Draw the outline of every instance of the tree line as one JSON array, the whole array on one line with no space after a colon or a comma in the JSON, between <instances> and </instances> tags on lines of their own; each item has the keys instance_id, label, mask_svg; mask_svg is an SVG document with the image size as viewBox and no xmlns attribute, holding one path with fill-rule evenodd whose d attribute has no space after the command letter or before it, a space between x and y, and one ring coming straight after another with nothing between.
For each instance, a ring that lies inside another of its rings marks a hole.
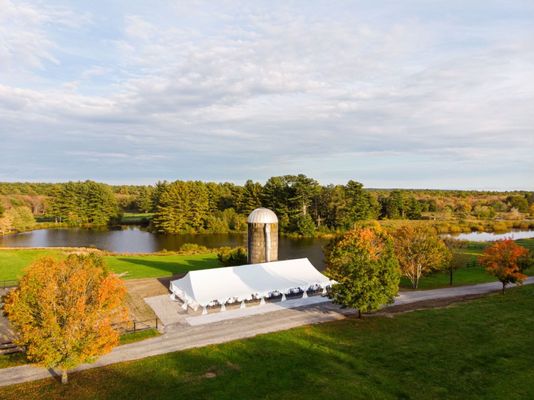
<instances>
[{"instance_id":1,"label":"tree line","mask_svg":"<svg viewBox=\"0 0 534 400\"><path fill-rule=\"evenodd\" d=\"M243 231L246 227L246 216L256 207L266 207L272 209L279 217L281 233L312 236L318 232L337 232L349 229L358 221L376 219L436 219L440 220L467 219L490 220L508 213L510 219L521 219L529 214L534 216L534 192L485 192L469 191L365 189L360 182L350 180L346 184L322 185L314 179L300 174L271 177L264 184L249 180L243 185L195 181L158 182L154 185L108 185L91 181L60 183L0 183L0 204L5 212L13 208L8 214L19 213L28 214L19 207L28 207L33 215L43 220L64 223L71 226L108 225L119 221L121 214L127 212L144 213L153 217L151 227L156 231L164 233L222 233L234 231ZM9 221L19 220L11 215L9 220L4 218L3 227L10 225ZM11 223L12 230L21 230L23 223L14 228Z\"/></svg>"}]
</instances>

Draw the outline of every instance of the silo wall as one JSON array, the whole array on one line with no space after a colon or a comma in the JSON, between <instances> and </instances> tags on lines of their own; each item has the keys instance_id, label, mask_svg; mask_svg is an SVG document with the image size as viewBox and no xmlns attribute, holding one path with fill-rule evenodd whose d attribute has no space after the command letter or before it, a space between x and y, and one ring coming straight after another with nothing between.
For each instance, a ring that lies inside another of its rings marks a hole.
<instances>
[{"instance_id":1,"label":"silo wall","mask_svg":"<svg viewBox=\"0 0 534 400\"><path fill-rule=\"evenodd\" d=\"M248 263L253 264L258 263L269 262L278 260L278 224L274 223L269 224L259 223L248 223ZM268 245L270 249L268 256L266 250Z\"/></svg>"}]
</instances>

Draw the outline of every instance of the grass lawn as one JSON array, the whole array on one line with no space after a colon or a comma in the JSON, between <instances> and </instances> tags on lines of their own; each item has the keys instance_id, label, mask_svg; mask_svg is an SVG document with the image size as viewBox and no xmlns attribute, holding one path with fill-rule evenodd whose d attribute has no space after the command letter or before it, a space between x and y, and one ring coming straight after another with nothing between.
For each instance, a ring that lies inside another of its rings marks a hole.
<instances>
[{"instance_id":1,"label":"grass lawn","mask_svg":"<svg viewBox=\"0 0 534 400\"><path fill-rule=\"evenodd\" d=\"M484 269L477 264L477 259L483 252L485 248L491 244L483 242L469 242L465 248L455 250L453 257L453 262L457 267L453 274L453 285L469 285L496 281L496 278L486 273ZM449 271L435 273L424 277L419 281L419 289L433 289L449 286ZM517 243L531 250L534 250L534 239L519 239ZM411 282L405 278L401 278L401 288L411 288ZM534 275L534 268L524 272L528 275Z\"/></svg>"},{"instance_id":2,"label":"grass lawn","mask_svg":"<svg viewBox=\"0 0 534 400\"><path fill-rule=\"evenodd\" d=\"M175 274L184 273L191 270L210 268L221 266L215 254L203 254L199 255L130 255L105 256L106 261L112 270L117 273L123 273L125 279L157 277L171 276ZM25 267L37 258L47 255L56 256L62 256L63 252L59 250L35 249L28 249L6 250L0 249L0 280L19 279Z\"/></svg>"},{"instance_id":3,"label":"grass lawn","mask_svg":"<svg viewBox=\"0 0 534 400\"><path fill-rule=\"evenodd\" d=\"M142 223L148 221L153 217L153 213L124 213L121 218L121 223L126 224L131 224Z\"/></svg>"},{"instance_id":4,"label":"grass lawn","mask_svg":"<svg viewBox=\"0 0 534 400\"><path fill-rule=\"evenodd\" d=\"M0 399L134 399L141 398L164 399L330 399L530 399L534 397L534 338L532 331L534 324L534 285L510 290L504 295L494 295L446 308L398 314L393 317L367 317L362 320L352 319L304 327L214 346L163 355L86 371L71 375L69 384L66 388L51 379L8 387L0 389Z\"/></svg>"},{"instance_id":5,"label":"grass lawn","mask_svg":"<svg viewBox=\"0 0 534 400\"><path fill-rule=\"evenodd\" d=\"M128 333L121 335L120 340L120 344L123 345L140 341L153 337L158 336L160 333L155 329L147 329L141 331Z\"/></svg>"},{"instance_id":6,"label":"grass lawn","mask_svg":"<svg viewBox=\"0 0 534 400\"><path fill-rule=\"evenodd\" d=\"M520 239L516 241L519 244L524 247L525 247L530 250L534 251L534 238L529 238L531 239Z\"/></svg>"},{"instance_id":7,"label":"grass lawn","mask_svg":"<svg viewBox=\"0 0 534 400\"><path fill-rule=\"evenodd\" d=\"M54 256L59 256L63 253L58 250L39 249L5 250L0 248L0 280L11 280L20 278L25 267L37 258L47 255Z\"/></svg>"},{"instance_id":8,"label":"grass lawn","mask_svg":"<svg viewBox=\"0 0 534 400\"><path fill-rule=\"evenodd\" d=\"M117 273L124 273L124 279L159 277L171 276L176 274L185 273L192 270L211 268L221 266L217 258L216 254L201 254L199 255L158 255L106 256L105 259L110 268Z\"/></svg>"},{"instance_id":9,"label":"grass lawn","mask_svg":"<svg viewBox=\"0 0 534 400\"><path fill-rule=\"evenodd\" d=\"M21 353L14 353L12 354L0 355L0 369L5 368L12 367L25 364L27 363L25 356Z\"/></svg>"}]
</instances>

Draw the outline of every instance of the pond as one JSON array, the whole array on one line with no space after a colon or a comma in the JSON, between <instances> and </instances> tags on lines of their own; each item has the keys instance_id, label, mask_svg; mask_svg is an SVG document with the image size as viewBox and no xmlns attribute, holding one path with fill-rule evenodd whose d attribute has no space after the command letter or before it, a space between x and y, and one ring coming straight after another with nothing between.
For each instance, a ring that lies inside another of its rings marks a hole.
<instances>
[{"instance_id":1,"label":"pond","mask_svg":"<svg viewBox=\"0 0 534 400\"><path fill-rule=\"evenodd\" d=\"M232 247L241 246L246 247L247 234L224 234L172 235L156 234L135 226L129 226L116 230L70 229L45 229L5 236L0 236L0 247L93 247L119 253L149 253L164 250L177 250L185 243L193 243L205 246L210 248L226 246ZM306 257L318 268L324 268L324 260L322 248L328 243L328 239L318 239L308 238L296 239L284 237L279 238L279 260Z\"/></svg>"},{"instance_id":2,"label":"pond","mask_svg":"<svg viewBox=\"0 0 534 400\"><path fill-rule=\"evenodd\" d=\"M524 231L514 231L503 233L474 232L468 233L463 233L456 235L449 235L455 238L461 240L480 242L494 241L508 238L512 238L513 240L530 238L534 238L534 230L528 230Z\"/></svg>"},{"instance_id":3,"label":"pond","mask_svg":"<svg viewBox=\"0 0 534 400\"><path fill-rule=\"evenodd\" d=\"M12 235L0 236L0 247L93 247L119 253L150 253L164 250L177 250L185 243L194 243L211 248L226 246L232 247L239 246L246 246L247 234L214 234L192 235L168 235L152 233L136 226L129 226L116 230L70 229L45 229ZM280 237L279 242L279 260L306 257L319 269L324 269L323 247L328 243L328 239L304 238L299 239ZM516 231L505 233L485 233L477 232L454 235L458 239L474 241L492 241L510 237L514 239L527 238L534 238L534 230L527 231Z\"/></svg>"}]
</instances>

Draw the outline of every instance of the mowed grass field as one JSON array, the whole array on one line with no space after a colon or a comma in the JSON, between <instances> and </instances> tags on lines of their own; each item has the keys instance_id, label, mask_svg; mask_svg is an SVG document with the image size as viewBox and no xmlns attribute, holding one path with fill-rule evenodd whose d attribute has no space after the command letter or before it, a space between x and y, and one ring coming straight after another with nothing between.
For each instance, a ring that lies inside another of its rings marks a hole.
<instances>
[{"instance_id":1,"label":"mowed grass field","mask_svg":"<svg viewBox=\"0 0 534 400\"><path fill-rule=\"evenodd\" d=\"M534 318L534 285L509 290L505 295L498 294L445 308L411 312L390 317L378 316L314 325L198 349L168 354L71 374L69 386L64 387L52 379L0 388L0 398L5 400L36 399L192 399L412 399L530 399L534 398Z\"/></svg>"},{"instance_id":2,"label":"mowed grass field","mask_svg":"<svg viewBox=\"0 0 534 400\"><path fill-rule=\"evenodd\" d=\"M210 253L208 254L190 255L116 255L104 257L107 263L112 270L117 273L122 274L123 278L128 279L158 277L170 276L183 273L192 270L210 268L220 266L216 254ZM24 270L31 262L40 257L46 256L63 257L65 253L61 250L43 249L18 249L14 250L0 249L0 281L4 280L19 279L22 275Z\"/></svg>"}]
</instances>

